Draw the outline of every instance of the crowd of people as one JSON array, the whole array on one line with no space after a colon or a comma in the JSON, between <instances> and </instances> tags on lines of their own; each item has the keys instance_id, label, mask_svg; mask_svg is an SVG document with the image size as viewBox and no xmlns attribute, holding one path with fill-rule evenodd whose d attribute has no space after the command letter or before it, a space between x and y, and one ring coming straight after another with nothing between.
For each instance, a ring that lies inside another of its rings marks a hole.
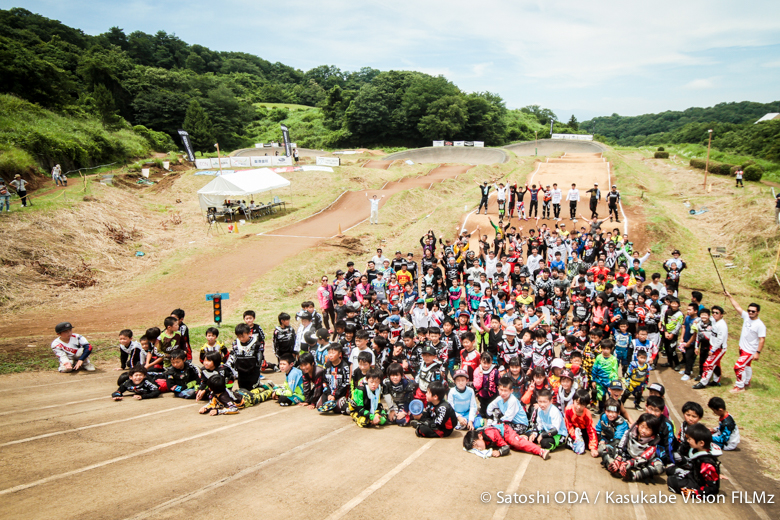
<instances>
[{"instance_id":1,"label":"crowd of people","mask_svg":"<svg viewBox=\"0 0 780 520\"><path fill-rule=\"evenodd\" d=\"M669 416L663 385L649 382L649 372L667 366L696 389L721 385L721 361L726 350L728 333L722 306L706 306L701 293L693 290L681 304L680 277L687 267L678 249L662 264L664 272L648 273L643 267L652 253L641 254L621 230L604 231L596 212L578 229L568 229L553 207L556 220L524 229L501 217L488 235L479 227L449 240L430 231L420 239L422 254L396 252L390 259L379 248L361 273L352 260L332 278L324 275L314 297L292 313L281 312L269 339L249 309L234 330L235 340L222 343L219 328L209 328L195 364L184 311L176 308L160 328L151 327L136 341L131 330L120 331L121 374L113 398L120 401L126 393L140 400L170 392L179 398L205 400L201 414L230 414L265 401L351 417L359 427L408 426L420 437L448 437L456 430L464 430L464 449L483 457L503 456L513 449L546 458L557 448L597 457L611 474L636 482L665 473L670 490L702 496L719 492L719 452L737 447L740 433L722 398L710 398L705 405L719 420L713 428L704 427L704 405L691 400L682 407L684 423L675 426ZM762 350L767 330L759 318L760 306L751 302L746 312L726 293L742 320L734 393L750 387L751 366ZM72 331L71 323L60 323L52 347L60 361L60 371L91 370L89 341ZM281 371L285 382L276 385L262 374ZM625 405L630 400L639 417L631 418ZM266 342L270 340L275 359L266 358Z\"/></svg>"}]
</instances>

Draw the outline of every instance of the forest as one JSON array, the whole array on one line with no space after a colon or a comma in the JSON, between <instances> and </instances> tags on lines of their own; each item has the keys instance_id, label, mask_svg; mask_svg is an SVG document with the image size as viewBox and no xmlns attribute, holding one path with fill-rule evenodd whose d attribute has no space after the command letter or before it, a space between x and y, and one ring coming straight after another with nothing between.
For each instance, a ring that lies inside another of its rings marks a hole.
<instances>
[{"instance_id":1,"label":"forest","mask_svg":"<svg viewBox=\"0 0 780 520\"><path fill-rule=\"evenodd\" d=\"M170 151L179 149L177 129L187 129L198 152L212 152L215 141L225 150L251 146L256 142L281 139L279 122L288 125L293 141L306 148L430 146L432 140L478 140L492 146L550 136L550 121L554 121L554 133L597 133L597 139L610 143L640 146L665 143L700 143L711 126L717 126L713 145L779 162L777 124L750 126L766 112L780 111L780 103L724 103L713 107L632 117L610 116L579 123L573 115L564 123L552 110L535 105L509 110L500 95L490 92L465 92L446 78L412 71L383 71L366 67L356 71L343 71L334 65L323 65L304 71L247 53L214 51L198 44L190 44L162 30L150 35L140 30L127 34L118 26L94 36L21 8L0 10L0 105L6 109L0 118L0 170L7 175L9 164L22 171L31 160L44 168L58 162L72 168L92 165L99 161L124 160L146 150Z\"/></svg>"}]
</instances>

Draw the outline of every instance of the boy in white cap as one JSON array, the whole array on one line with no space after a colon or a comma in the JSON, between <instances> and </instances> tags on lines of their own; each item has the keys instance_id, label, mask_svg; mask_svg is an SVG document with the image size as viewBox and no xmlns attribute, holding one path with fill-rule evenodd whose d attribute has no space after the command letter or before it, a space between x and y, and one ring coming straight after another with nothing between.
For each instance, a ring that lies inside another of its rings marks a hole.
<instances>
[{"instance_id":1,"label":"boy in white cap","mask_svg":"<svg viewBox=\"0 0 780 520\"><path fill-rule=\"evenodd\" d=\"M87 339L80 335L72 332L73 327L70 322L63 322L56 325L55 331L58 336L52 343L51 347L59 362L58 371L64 373L75 372L82 368L90 372L96 369L89 359L92 349Z\"/></svg>"}]
</instances>

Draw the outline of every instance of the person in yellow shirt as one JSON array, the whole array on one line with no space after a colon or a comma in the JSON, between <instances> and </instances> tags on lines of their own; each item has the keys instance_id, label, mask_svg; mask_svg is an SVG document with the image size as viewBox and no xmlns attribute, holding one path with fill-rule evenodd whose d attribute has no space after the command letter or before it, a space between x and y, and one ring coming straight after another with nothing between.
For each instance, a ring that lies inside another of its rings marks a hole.
<instances>
[{"instance_id":1,"label":"person in yellow shirt","mask_svg":"<svg viewBox=\"0 0 780 520\"><path fill-rule=\"evenodd\" d=\"M403 261L401 269L396 274L397 279L399 287L404 287L406 283L412 282L412 274L407 268L407 263Z\"/></svg>"}]
</instances>

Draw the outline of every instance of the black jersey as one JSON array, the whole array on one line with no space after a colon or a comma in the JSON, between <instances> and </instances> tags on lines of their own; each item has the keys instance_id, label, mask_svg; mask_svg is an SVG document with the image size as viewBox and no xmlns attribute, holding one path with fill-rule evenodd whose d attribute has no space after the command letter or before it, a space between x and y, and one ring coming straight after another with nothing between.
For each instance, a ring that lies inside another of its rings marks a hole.
<instances>
[{"instance_id":1,"label":"black jersey","mask_svg":"<svg viewBox=\"0 0 780 520\"><path fill-rule=\"evenodd\" d=\"M292 327L284 327L278 326L274 328L273 337L273 343L274 351L277 357L277 358L284 354L293 354L296 341L296 334Z\"/></svg>"}]
</instances>

